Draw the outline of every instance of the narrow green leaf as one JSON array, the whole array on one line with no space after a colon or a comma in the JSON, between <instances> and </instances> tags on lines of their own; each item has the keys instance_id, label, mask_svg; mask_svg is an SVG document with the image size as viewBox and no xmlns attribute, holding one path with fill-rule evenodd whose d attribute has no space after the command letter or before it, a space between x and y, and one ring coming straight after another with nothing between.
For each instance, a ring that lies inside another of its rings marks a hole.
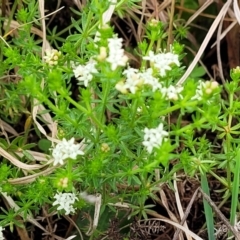
<instances>
[{"instance_id":1,"label":"narrow green leaf","mask_svg":"<svg viewBox=\"0 0 240 240\"><path fill-rule=\"evenodd\" d=\"M234 226L236 217L236 214L238 202L238 197L239 185L239 181L240 163L240 149L238 149L237 155L235 160L236 162L236 167L235 167L233 183L232 190L231 208L230 215L230 222L232 226Z\"/></svg>"},{"instance_id":2,"label":"narrow green leaf","mask_svg":"<svg viewBox=\"0 0 240 240\"><path fill-rule=\"evenodd\" d=\"M214 229L214 219L212 209L211 207L205 199L203 199L204 207L205 216L207 225L208 233L208 239L211 240L215 240ZM210 195L210 193L207 178L205 173L204 172L201 176L201 187L204 193L206 193L209 197Z\"/></svg>"}]
</instances>

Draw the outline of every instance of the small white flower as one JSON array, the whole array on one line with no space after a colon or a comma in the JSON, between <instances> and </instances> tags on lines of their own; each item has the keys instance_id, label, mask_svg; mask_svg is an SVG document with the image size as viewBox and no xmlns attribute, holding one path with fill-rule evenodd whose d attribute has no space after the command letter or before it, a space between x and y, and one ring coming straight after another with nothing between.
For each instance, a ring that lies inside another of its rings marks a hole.
<instances>
[{"instance_id":1,"label":"small white flower","mask_svg":"<svg viewBox=\"0 0 240 240\"><path fill-rule=\"evenodd\" d=\"M118 88L116 89L123 93L127 93L127 89L128 90L132 93L135 94L136 92L143 84L151 86L153 91L155 91L158 89L162 89L162 86L155 77L153 77L152 73L152 69L150 68L143 72L139 72L139 70L134 68L132 68L130 67L123 71L123 75L127 76L126 77L125 83L124 81L120 81L115 87Z\"/></svg>"},{"instance_id":2,"label":"small white flower","mask_svg":"<svg viewBox=\"0 0 240 240\"><path fill-rule=\"evenodd\" d=\"M123 94L129 93L128 92L128 91L124 81L122 81L118 82L115 86L115 88Z\"/></svg>"},{"instance_id":3,"label":"small white flower","mask_svg":"<svg viewBox=\"0 0 240 240\"><path fill-rule=\"evenodd\" d=\"M93 74L98 72L95 66L96 65L96 61L92 59L90 61L85 64L87 65L80 65L74 68L73 71L76 78L81 82L83 82L85 87L87 87L89 83L93 78Z\"/></svg>"},{"instance_id":4,"label":"small white flower","mask_svg":"<svg viewBox=\"0 0 240 240\"><path fill-rule=\"evenodd\" d=\"M142 81L141 76L138 70L133 68L129 68L125 70L124 69L123 73L127 78L126 77L125 88L126 88L130 90L130 92L134 94L139 87L143 84L143 79Z\"/></svg>"},{"instance_id":5,"label":"small white flower","mask_svg":"<svg viewBox=\"0 0 240 240\"><path fill-rule=\"evenodd\" d=\"M161 146L164 139L166 137L170 134L163 129L163 125L161 122L158 127L154 129L150 129L146 128L144 130L144 139L143 144L147 149L148 152L151 153L154 147L159 148Z\"/></svg>"},{"instance_id":6,"label":"small white flower","mask_svg":"<svg viewBox=\"0 0 240 240\"><path fill-rule=\"evenodd\" d=\"M5 229L1 226L0 227L0 240L4 240L3 232L1 232Z\"/></svg>"},{"instance_id":7,"label":"small white flower","mask_svg":"<svg viewBox=\"0 0 240 240\"><path fill-rule=\"evenodd\" d=\"M195 94L191 99L192 100L197 100L201 101L203 96L203 91L205 88L205 84L204 82L200 80L198 83L198 84Z\"/></svg>"},{"instance_id":8,"label":"small white flower","mask_svg":"<svg viewBox=\"0 0 240 240\"><path fill-rule=\"evenodd\" d=\"M218 83L215 81L208 81L204 82L200 80L198 83L198 84L195 94L191 99L192 100L196 100L201 101L203 98L204 91L207 95L210 95L213 91L214 90L217 88L218 88Z\"/></svg>"},{"instance_id":9,"label":"small white flower","mask_svg":"<svg viewBox=\"0 0 240 240\"><path fill-rule=\"evenodd\" d=\"M124 75L128 78L132 78L133 75L138 75L139 74L139 70L134 68L128 67L130 68L128 68L123 71L123 75Z\"/></svg>"},{"instance_id":10,"label":"small white flower","mask_svg":"<svg viewBox=\"0 0 240 240\"><path fill-rule=\"evenodd\" d=\"M171 85L170 86L166 88L162 88L161 91L164 96L169 100L178 100L180 96L181 99L183 97L179 94L182 92L183 88L184 87L177 86L179 87L173 87L175 86Z\"/></svg>"},{"instance_id":11,"label":"small white flower","mask_svg":"<svg viewBox=\"0 0 240 240\"><path fill-rule=\"evenodd\" d=\"M122 48L122 43L123 39L119 38L118 39L116 35L112 38L108 39L109 56L107 57L106 61L110 63L111 65L111 70L115 71L117 67L120 66L125 66L128 60L127 56L124 54L124 50Z\"/></svg>"},{"instance_id":12,"label":"small white flower","mask_svg":"<svg viewBox=\"0 0 240 240\"><path fill-rule=\"evenodd\" d=\"M55 194L54 198L57 200L53 202L53 206L58 205L57 210L64 210L66 215L70 214L70 213L74 214L76 209L73 206L73 205L77 199L78 201L78 199L74 193L57 193L59 194Z\"/></svg>"},{"instance_id":13,"label":"small white flower","mask_svg":"<svg viewBox=\"0 0 240 240\"><path fill-rule=\"evenodd\" d=\"M59 57L61 56L61 52L56 50L57 49L47 49L46 52L46 56L43 57L43 58L47 64L48 63L50 65L57 65Z\"/></svg>"},{"instance_id":14,"label":"small white flower","mask_svg":"<svg viewBox=\"0 0 240 240\"><path fill-rule=\"evenodd\" d=\"M175 64L180 67L180 63L178 59L178 55L177 55L172 52L162 52L155 55L153 52L154 51L149 51L149 55L142 58L145 60L149 60L152 63L154 67L158 69L159 71L160 76L164 77L166 75L166 71L169 70L171 70L171 64Z\"/></svg>"},{"instance_id":15,"label":"small white flower","mask_svg":"<svg viewBox=\"0 0 240 240\"><path fill-rule=\"evenodd\" d=\"M54 161L53 165L61 164L62 165L64 164L64 160L68 158L75 159L76 159L77 155L84 155L84 154L80 149L80 144L74 144L74 138L72 138L68 141L64 138L62 141L55 146L52 152L52 155L54 159Z\"/></svg>"},{"instance_id":16,"label":"small white flower","mask_svg":"<svg viewBox=\"0 0 240 240\"><path fill-rule=\"evenodd\" d=\"M140 77L143 79L144 83L144 84L149 85L151 86L153 91L155 92L158 89L162 89L162 87L161 83L159 83L158 79L156 79L153 75L152 76L153 72L152 68L148 68L147 70L141 73L140 72Z\"/></svg>"}]
</instances>

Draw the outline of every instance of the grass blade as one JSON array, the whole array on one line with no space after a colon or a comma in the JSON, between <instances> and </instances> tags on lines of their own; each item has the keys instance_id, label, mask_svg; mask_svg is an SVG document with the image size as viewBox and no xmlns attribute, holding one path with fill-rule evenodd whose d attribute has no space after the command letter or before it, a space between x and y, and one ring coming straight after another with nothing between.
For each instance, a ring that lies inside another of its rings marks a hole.
<instances>
[{"instance_id":1,"label":"grass blade","mask_svg":"<svg viewBox=\"0 0 240 240\"><path fill-rule=\"evenodd\" d=\"M208 233L208 239L211 240L215 240L214 229L214 221L212 209L211 207L205 199L203 199L204 207L205 216L207 225ZM205 173L201 175L201 187L204 193L206 193L209 197L210 195L210 193L207 178Z\"/></svg>"},{"instance_id":2,"label":"grass blade","mask_svg":"<svg viewBox=\"0 0 240 240\"><path fill-rule=\"evenodd\" d=\"M236 165L234 173L234 177L233 181L232 190L231 209L230 214L230 223L233 227L235 224L236 214L238 202L238 197L239 185L239 181L240 163L240 148L237 153L236 159Z\"/></svg>"}]
</instances>

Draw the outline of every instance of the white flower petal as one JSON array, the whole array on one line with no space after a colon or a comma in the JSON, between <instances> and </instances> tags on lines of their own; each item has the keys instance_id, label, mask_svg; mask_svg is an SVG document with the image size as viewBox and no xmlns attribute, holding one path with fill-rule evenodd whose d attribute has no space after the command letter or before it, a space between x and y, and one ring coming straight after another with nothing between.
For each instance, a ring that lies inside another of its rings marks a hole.
<instances>
[{"instance_id":1,"label":"white flower petal","mask_svg":"<svg viewBox=\"0 0 240 240\"><path fill-rule=\"evenodd\" d=\"M118 66L125 66L128 60L127 56L124 54L124 50L122 48L122 43L123 39L119 38L116 37L118 36L114 36L113 38L108 39L109 56L105 60L111 64L111 69L112 71L116 70Z\"/></svg>"},{"instance_id":2,"label":"white flower petal","mask_svg":"<svg viewBox=\"0 0 240 240\"><path fill-rule=\"evenodd\" d=\"M160 76L164 77L166 75L166 71L171 69L170 65L173 64L177 64L175 65L180 66L180 63L178 59L178 55L177 55L172 52L162 52L155 55L153 55L155 54L151 51L150 50L148 56L143 57L144 60L147 60L153 63L154 67L158 69L159 71Z\"/></svg>"},{"instance_id":3,"label":"white flower petal","mask_svg":"<svg viewBox=\"0 0 240 240\"><path fill-rule=\"evenodd\" d=\"M56 199L53 203L52 206L59 205L57 208L57 210L64 210L66 215L70 214L71 213L75 213L75 210L72 205L74 204L77 199L78 201L78 199L74 193L58 193L53 197Z\"/></svg>"},{"instance_id":4,"label":"white flower petal","mask_svg":"<svg viewBox=\"0 0 240 240\"><path fill-rule=\"evenodd\" d=\"M79 65L76 67L75 65L73 71L75 76L80 83L83 82L85 87L87 87L89 83L93 78L93 74L98 72L95 66L96 66L96 61L92 59L91 59L85 64L87 65Z\"/></svg>"},{"instance_id":5,"label":"white flower petal","mask_svg":"<svg viewBox=\"0 0 240 240\"><path fill-rule=\"evenodd\" d=\"M153 149L154 148L158 148L161 146L164 139L166 137L169 135L168 132L163 129L163 125L161 122L157 128L151 129L146 128L143 130L145 134L144 135L144 140L142 143L147 149L148 152L151 153Z\"/></svg>"},{"instance_id":6,"label":"white flower petal","mask_svg":"<svg viewBox=\"0 0 240 240\"><path fill-rule=\"evenodd\" d=\"M68 158L75 159L76 159L78 155L84 155L84 152L80 150L80 144L74 144L74 138L72 138L68 141L64 138L62 141L55 146L52 152L52 157L53 155L54 160L53 164L54 166L58 164L62 165L64 164L64 160Z\"/></svg>"}]
</instances>

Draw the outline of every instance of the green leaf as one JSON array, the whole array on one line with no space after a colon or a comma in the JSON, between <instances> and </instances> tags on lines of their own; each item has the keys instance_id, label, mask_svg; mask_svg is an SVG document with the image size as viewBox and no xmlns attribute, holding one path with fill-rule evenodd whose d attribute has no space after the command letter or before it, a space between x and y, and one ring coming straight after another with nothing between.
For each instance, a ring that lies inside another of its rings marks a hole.
<instances>
[{"instance_id":1,"label":"green leaf","mask_svg":"<svg viewBox=\"0 0 240 240\"><path fill-rule=\"evenodd\" d=\"M78 40L82 39L82 34L72 34L74 35L70 35L67 39L68 41L75 42L80 41Z\"/></svg>"},{"instance_id":2,"label":"green leaf","mask_svg":"<svg viewBox=\"0 0 240 240\"><path fill-rule=\"evenodd\" d=\"M50 148L51 148L51 142L49 140L45 139L41 139L38 141L38 145L39 149L46 153L48 153Z\"/></svg>"},{"instance_id":3,"label":"green leaf","mask_svg":"<svg viewBox=\"0 0 240 240\"><path fill-rule=\"evenodd\" d=\"M24 150L22 150L23 155L29 160L31 161L35 161L35 159L28 151Z\"/></svg>"},{"instance_id":4,"label":"green leaf","mask_svg":"<svg viewBox=\"0 0 240 240\"><path fill-rule=\"evenodd\" d=\"M232 190L231 208L230 215L230 222L233 227L235 224L236 215L238 203L239 202L238 198L239 192L239 183L240 165L240 149L238 149L236 159L235 157L236 165L236 166L234 170L234 176Z\"/></svg>"},{"instance_id":5,"label":"green leaf","mask_svg":"<svg viewBox=\"0 0 240 240\"><path fill-rule=\"evenodd\" d=\"M215 240L214 227L214 219L212 209L211 207L205 199L203 199L204 207L205 216L207 225L208 233L208 239ZM203 192L210 196L210 193L207 178L205 173L204 172L201 176L201 185Z\"/></svg>"},{"instance_id":6,"label":"green leaf","mask_svg":"<svg viewBox=\"0 0 240 240\"><path fill-rule=\"evenodd\" d=\"M142 184L139 178L135 175L132 176L132 177L136 184L137 183L139 185L141 185Z\"/></svg>"},{"instance_id":7,"label":"green leaf","mask_svg":"<svg viewBox=\"0 0 240 240\"><path fill-rule=\"evenodd\" d=\"M203 77L206 73L206 70L201 66L197 66L199 67L195 67L191 73L190 76L190 78L199 78Z\"/></svg>"}]
</instances>

